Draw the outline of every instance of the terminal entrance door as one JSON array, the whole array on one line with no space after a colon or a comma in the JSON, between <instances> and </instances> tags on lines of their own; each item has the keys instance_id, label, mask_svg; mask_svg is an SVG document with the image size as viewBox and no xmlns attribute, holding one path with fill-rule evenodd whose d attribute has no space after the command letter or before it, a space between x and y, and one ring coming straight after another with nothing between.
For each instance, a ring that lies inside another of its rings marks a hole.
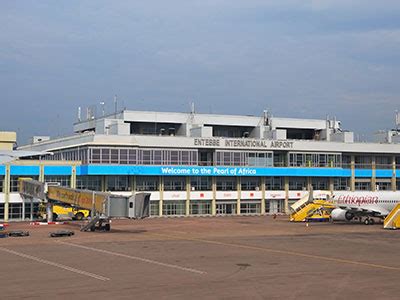
<instances>
[{"instance_id":1,"label":"terminal entrance door","mask_svg":"<svg viewBox=\"0 0 400 300\"><path fill-rule=\"evenodd\" d=\"M266 212L271 214L280 213L284 213L284 199L267 199L266 202Z\"/></svg>"},{"instance_id":2,"label":"terminal entrance door","mask_svg":"<svg viewBox=\"0 0 400 300\"><path fill-rule=\"evenodd\" d=\"M217 201L216 206L216 214L219 215L231 215L236 214L236 201L226 202L228 201L220 202Z\"/></svg>"}]
</instances>

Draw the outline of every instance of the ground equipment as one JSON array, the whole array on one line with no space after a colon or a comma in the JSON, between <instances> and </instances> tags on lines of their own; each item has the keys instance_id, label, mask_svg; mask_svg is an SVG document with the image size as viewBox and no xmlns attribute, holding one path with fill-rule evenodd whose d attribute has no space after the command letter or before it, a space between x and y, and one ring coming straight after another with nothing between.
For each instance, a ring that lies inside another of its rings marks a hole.
<instances>
[{"instance_id":1,"label":"ground equipment","mask_svg":"<svg viewBox=\"0 0 400 300\"><path fill-rule=\"evenodd\" d=\"M394 207L394 208L386 217L384 220L384 228L387 229L399 229L400 227L400 203Z\"/></svg>"}]
</instances>

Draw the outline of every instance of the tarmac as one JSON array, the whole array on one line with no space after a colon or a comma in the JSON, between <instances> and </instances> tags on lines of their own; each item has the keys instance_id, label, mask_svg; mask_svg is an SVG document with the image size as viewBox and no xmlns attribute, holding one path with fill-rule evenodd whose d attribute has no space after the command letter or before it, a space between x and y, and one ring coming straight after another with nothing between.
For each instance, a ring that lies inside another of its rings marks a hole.
<instances>
[{"instance_id":1,"label":"tarmac","mask_svg":"<svg viewBox=\"0 0 400 300\"><path fill-rule=\"evenodd\" d=\"M58 225L30 225L26 223L10 223L9 230L29 230L30 237L12 237L0 239L0 294L2 299L92 299L322 299L373 299L400 299L400 286L398 280L400 273L400 231L383 230L381 224L367 226L362 224L300 223L290 223L286 216L236 216L224 217L153 218L141 220L113 220L111 232L79 232L80 222ZM57 230L74 230L75 235L71 237L49 238L49 232Z\"/></svg>"}]
</instances>

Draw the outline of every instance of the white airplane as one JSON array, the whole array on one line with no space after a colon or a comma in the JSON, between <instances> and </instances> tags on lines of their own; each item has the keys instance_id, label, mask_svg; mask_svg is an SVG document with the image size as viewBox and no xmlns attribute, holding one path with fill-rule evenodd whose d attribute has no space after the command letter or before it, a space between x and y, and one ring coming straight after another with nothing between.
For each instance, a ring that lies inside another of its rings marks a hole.
<instances>
[{"instance_id":1,"label":"white airplane","mask_svg":"<svg viewBox=\"0 0 400 300\"><path fill-rule=\"evenodd\" d=\"M384 219L397 204L400 203L400 192L386 191L378 191L376 192L368 191L350 192L344 191L335 191L328 201L332 203L336 208L332 210L331 214L332 220L343 221L349 221L355 218L359 218L360 222L364 216L365 218L363 223L367 225L375 223L373 217Z\"/></svg>"},{"instance_id":2,"label":"white airplane","mask_svg":"<svg viewBox=\"0 0 400 300\"><path fill-rule=\"evenodd\" d=\"M46 155L48 154L53 155L53 153L52 152L40 151L30 151L10 150L0 150L0 165L8 163L22 157L31 157L35 156Z\"/></svg>"}]
</instances>

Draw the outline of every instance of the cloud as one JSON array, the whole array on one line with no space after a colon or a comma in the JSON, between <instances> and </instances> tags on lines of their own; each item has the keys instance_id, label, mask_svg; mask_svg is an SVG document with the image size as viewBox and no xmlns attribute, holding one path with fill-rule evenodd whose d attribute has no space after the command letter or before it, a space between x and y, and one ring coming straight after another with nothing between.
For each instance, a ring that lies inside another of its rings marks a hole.
<instances>
[{"instance_id":1,"label":"cloud","mask_svg":"<svg viewBox=\"0 0 400 300\"><path fill-rule=\"evenodd\" d=\"M397 1L385 1L384 5L375 1L295 1L251 1L205 0L199 1L117 1L68 1L61 4L50 1L4 2L0 10L0 45L0 86L9 110L0 110L0 120L5 120L13 127L23 127L23 139L33 134L52 133L53 128L46 125L56 119L52 116L59 114L57 125L67 133L75 117L77 106L97 104L102 99L108 103L116 92L130 109L186 110L189 99L195 99L198 109L206 112L250 114L258 115L266 108L270 108L276 116L324 118L326 114L335 115L350 129L373 131L382 127L390 127L392 110L397 105L400 88L396 82L399 77L400 5ZM40 108L41 121L32 126L25 125L31 118L32 107ZM14 117L9 117L9 111L20 111ZM375 112L377 103L381 103L379 113ZM362 112L355 119L353 111ZM369 121L365 125L365 115Z\"/></svg>"}]
</instances>

